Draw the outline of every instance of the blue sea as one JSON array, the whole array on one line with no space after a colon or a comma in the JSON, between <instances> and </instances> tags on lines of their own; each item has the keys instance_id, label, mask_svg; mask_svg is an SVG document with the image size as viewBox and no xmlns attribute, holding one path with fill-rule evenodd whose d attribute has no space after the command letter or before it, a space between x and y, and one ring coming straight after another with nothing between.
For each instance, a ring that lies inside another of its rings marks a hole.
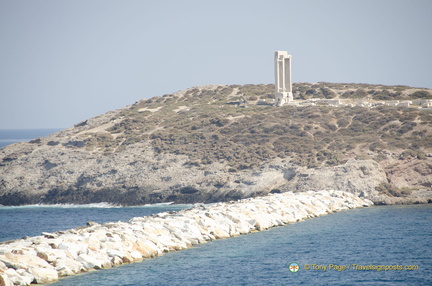
<instances>
[{"instance_id":1,"label":"blue sea","mask_svg":"<svg viewBox=\"0 0 432 286\"><path fill-rule=\"evenodd\" d=\"M16 206L0 206L0 241L4 241L22 238L25 236L34 236L41 235L41 232L52 232L84 226L89 221L100 223L109 222L127 221L134 217L148 216L157 213L168 211L176 211L191 207L191 205L173 205L166 203L151 205L127 207L122 207L104 203L96 203L98 204L76 205L38 205Z\"/></svg>"},{"instance_id":2,"label":"blue sea","mask_svg":"<svg viewBox=\"0 0 432 286\"><path fill-rule=\"evenodd\" d=\"M26 142L39 137L43 137L61 130L57 128L50 128L46 129L0 129L0 148L14 143L21 142Z\"/></svg>"},{"instance_id":3,"label":"blue sea","mask_svg":"<svg viewBox=\"0 0 432 286\"><path fill-rule=\"evenodd\" d=\"M211 285L408 285L432 285L432 205L413 205L411 206L377 206L340 212L276 228L270 230L203 244L183 251L168 253L162 256L141 262L64 278L50 286L84 285ZM0 207L0 241L3 241L82 226L89 220L100 223L114 221L126 221L133 217L149 215L164 211L178 210L190 207L190 205L173 205L165 204L130 207L119 207L102 203L87 205L61 205L49 206L39 205L12 207ZM43 133L36 131L10 137L11 133L0 132L0 143L26 141L57 131L59 129L52 129ZM293 263L297 263L299 267L297 272L291 272L289 265ZM378 271L382 265L392 269ZM9 134L10 140L3 134Z\"/></svg>"},{"instance_id":4,"label":"blue sea","mask_svg":"<svg viewBox=\"0 0 432 286\"><path fill-rule=\"evenodd\" d=\"M227 239L210 242L183 251L168 253L162 256L141 262L64 278L51 285L55 286L92 285L266 285L432 285L432 205L414 205L412 206L377 206L340 212L264 231ZM0 233L3 240L17 238L27 235L37 235L44 231L50 232L84 225L88 219L99 223L119 220L126 221L135 216L141 216L169 210L178 210L191 207L187 205L156 205L136 207L116 207L104 204L74 206L68 205L43 206L0 207ZM403 270L358 270L354 265L358 267L400 266ZM299 264L299 271L294 273L289 270L289 264L294 262Z\"/></svg>"}]
</instances>

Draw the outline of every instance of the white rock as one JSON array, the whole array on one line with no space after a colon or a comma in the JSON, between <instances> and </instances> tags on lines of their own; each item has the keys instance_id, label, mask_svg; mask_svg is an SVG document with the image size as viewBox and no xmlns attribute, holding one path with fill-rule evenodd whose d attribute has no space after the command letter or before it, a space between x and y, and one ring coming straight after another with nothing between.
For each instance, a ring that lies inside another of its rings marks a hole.
<instances>
[{"instance_id":1,"label":"white rock","mask_svg":"<svg viewBox=\"0 0 432 286\"><path fill-rule=\"evenodd\" d=\"M5 275L4 277L5 283L10 283L13 285L30 285L30 283L27 283L25 278L24 278L18 273L17 273L15 269L10 268L6 270L5 270L3 275Z\"/></svg>"},{"instance_id":2,"label":"white rock","mask_svg":"<svg viewBox=\"0 0 432 286\"><path fill-rule=\"evenodd\" d=\"M120 257L116 256L114 257L113 257L111 261L112 261L112 265L114 266L118 266L123 264L123 260Z\"/></svg>"},{"instance_id":3,"label":"white rock","mask_svg":"<svg viewBox=\"0 0 432 286\"><path fill-rule=\"evenodd\" d=\"M37 256L43 259L48 262L52 263L53 262L59 258L66 258L66 253L63 251L58 249L54 249L45 247L38 247L36 248L37 254Z\"/></svg>"},{"instance_id":4,"label":"white rock","mask_svg":"<svg viewBox=\"0 0 432 286\"><path fill-rule=\"evenodd\" d=\"M10 280L6 274L2 273L0 273L0 286L14 286L14 285L11 280Z\"/></svg>"},{"instance_id":5,"label":"white rock","mask_svg":"<svg viewBox=\"0 0 432 286\"><path fill-rule=\"evenodd\" d=\"M91 257L86 254L82 254L78 256L77 255L76 261L80 263L84 269L88 270L91 269L101 269L101 263L92 257Z\"/></svg>"},{"instance_id":6,"label":"white rock","mask_svg":"<svg viewBox=\"0 0 432 286\"><path fill-rule=\"evenodd\" d=\"M106 268L157 256L164 252L180 250L209 241L248 233L254 230L262 230L333 212L356 207L369 206L371 202L340 191L321 191L317 192L273 194L266 197L245 199L234 203L219 203L187 210L172 214L167 212L149 217L131 219L130 222L107 223L84 228L71 229L63 233L47 234L41 236L0 244L0 282L4 284L27 285L32 282L47 283L54 281L60 276L71 275L92 269Z\"/></svg>"},{"instance_id":7,"label":"white rock","mask_svg":"<svg viewBox=\"0 0 432 286\"><path fill-rule=\"evenodd\" d=\"M81 272L85 270L85 269L82 264L78 262L73 259L66 257L62 258L60 258L54 261L54 265L57 272L58 272L59 276L66 276L76 274Z\"/></svg>"},{"instance_id":8,"label":"white rock","mask_svg":"<svg viewBox=\"0 0 432 286\"><path fill-rule=\"evenodd\" d=\"M57 271L53 268L45 268L35 267L30 269L29 268L30 273L35 276L34 277L35 282L39 284L48 283L58 280L59 277Z\"/></svg>"},{"instance_id":9,"label":"white rock","mask_svg":"<svg viewBox=\"0 0 432 286\"><path fill-rule=\"evenodd\" d=\"M26 269L30 267L35 267L48 268L52 267L49 263L35 255L22 255L10 253L8 253L4 255L0 255L0 261L4 261L3 262L6 266L10 268L17 269L23 268Z\"/></svg>"},{"instance_id":10,"label":"white rock","mask_svg":"<svg viewBox=\"0 0 432 286\"><path fill-rule=\"evenodd\" d=\"M26 284L26 285L30 285L35 279L35 276L32 274L23 269L20 269L16 271L21 277L22 279Z\"/></svg>"},{"instance_id":11,"label":"white rock","mask_svg":"<svg viewBox=\"0 0 432 286\"><path fill-rule=\"evenodd\" d=\"M71 258L77 258L79 255L88 253L87 252L87 250L86 245L68 242L64 242L58 245L58 249L63 250L65 251L66 255L71 256Z\"/></svg>"}]
</instances>

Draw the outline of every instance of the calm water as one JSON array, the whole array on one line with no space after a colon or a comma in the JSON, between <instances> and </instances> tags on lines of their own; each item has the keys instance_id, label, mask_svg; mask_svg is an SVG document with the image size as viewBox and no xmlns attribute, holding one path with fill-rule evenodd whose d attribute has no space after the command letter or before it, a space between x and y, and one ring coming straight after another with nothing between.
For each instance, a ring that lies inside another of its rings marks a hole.
<instances>
[{"instance_id":1,"label":"calm water","mask_svg":"<svg viewBox=\"0 0 432 286\"><path fill-rule=\"evenodd\" d=\"M219 241L215 241L186 250L166 254L160 257L111 269L98 271L62 279L52 286L81 285L228 285L394 285L432 285L432 205L418 205L416 206L385 206L351 210L325 216L265 231ZM68 209L61 217L58 208L47 208L42 216L39 208L29 208L27 213L18 208L10 208L6 211L14 218L14 222L25 220L40 220L40 224L48 229L52 223L57 226L76 217L79 225L86 220L111 219L145 212L139 208L90 208L86 216L83 209ZM357 270L338 271L334 270L304 270L304 264L329 265L418 265L418 270L361 271ZM298 262L301 269L296 273L292 273L287 269L290 262ZM27 234L42 231L35 230L32 223L28 223ZM168 206L153 206L153 211L164 210ZM59 217L54 218L53 212ZM14 223L10 222L7 229Z\"/></svg>"},{"instance_id":2,"label":"calm water","mask_svg":"<svg viewBox=\"0 0 432 286\"><path fill-rule=\"evenodd\" d=\"M47 206L41 205L8 207L0 207L0 241L4 241L21 238L24 236L34 236L39 235L43 232L53 232L83 226L90 220L100 223L107 222L127 221L134 217L146 216L165 211L175 211L190 207L190 205L179 205L159 204L146 206L124 207L116 207L104 203L99 204L79 205L61 205Z\"/></svg>"},{"instance_id":3,"label":"calm water","mask_svg":"<svg viewBox=\"0 0 432 286\"><path fill-rule=\"evenodd\" d=\"M0 129L0 148L1 148L10 144L21 142L29 141L36 138L41 137L43 137L58 131L62 129L55 129L51 128L53 129Z\"/></svg>"}]
</instances>

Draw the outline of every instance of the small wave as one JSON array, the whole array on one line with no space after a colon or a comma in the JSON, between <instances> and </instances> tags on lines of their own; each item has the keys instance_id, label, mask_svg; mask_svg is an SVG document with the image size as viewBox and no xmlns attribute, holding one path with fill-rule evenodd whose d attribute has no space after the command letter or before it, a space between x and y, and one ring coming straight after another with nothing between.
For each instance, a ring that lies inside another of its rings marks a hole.
<instances>
[{"instance_id":1,"label":"small wave","mask_svg":"<svg viewBox=\"0 0 432 286\"><path fill-rule=\"evenodd\" d=\"M99 203L81 204L34 204L30 205L12 206L6 206L0 205L0 209L5 208L9 209L20 208L24 209L27 208L140 208L155 207L174 206L182 208L193 206L188 204L175 204L172 202L159 203L153 204L149 204L134 206L126 206L115 204L104 202Z\"/></svg>"},{"instance_id":2,"label":"small wave","mask_svg":"<svg viewBox=\"0 0 432 286\"><path fill-rule=\"evenodd\" d=\"M147 204L143 205L139 205L136 207L141 207L156 206L162 206L171 205L174 203L172 202L165 202L163 203Z\"/></svg>"},{"instance_id":3,"label":"small wave","mask_svg":"<svg viewBox=\"0 0 432 286\"><path fill-rule=\"evenodd\" d=\"M101 203L80 204L33 204L29 205L13 206L6 206L0 205L0 208L120 208L124 206L103 202Z\"/></svg>"},{"instance_id":4,"label":"small wave","mask_svg":"<svg viewBox=\"0 0 432 286\"><path fill-rule=\"evenodd\" d=\"M167 206L176 207L183 209L187 208L191 208L195 205L193 204L176 204L173 202L166 202L164 203L146 204L145 205L135 206L130 206L133 207L155 207L155 208L159 207L163 207Z\"/></svg>"}]
</instances>

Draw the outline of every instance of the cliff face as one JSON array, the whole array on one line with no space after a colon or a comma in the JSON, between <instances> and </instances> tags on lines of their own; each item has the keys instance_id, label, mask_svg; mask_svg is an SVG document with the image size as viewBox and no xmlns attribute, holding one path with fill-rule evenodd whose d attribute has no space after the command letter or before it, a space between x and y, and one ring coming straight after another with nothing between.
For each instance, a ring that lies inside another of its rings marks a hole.
<instances>
[{"instance_id":1,"label":"cliff face","mask_svg":"<svg viewBox=\"0 0 432 286\"><path fill-rule=\"evenodd\" d=\"M426 202L431 198L432 170L432 113L429 109L388 107L373 99L384 94L402 99L412 99L429 94L427 90L418 90L406 87L391 87L321 83L316 85L302 83L294 85L294 96L302 105L277 108L269 104L273 95L273 85L217 86L203 86L138 102L130 106L107 113L46 137L8 146L0 150L0 204L8 205L42 203L76 203L107 202L129 205L172 201L189 203L223 201L280 192L331 189L343 190L372 199L379 203ZM329 106L327 101L304 101L311 95L345 101L345 105ZM368 102L376 103L374 108L354 106L363 104L355 94L361 94L371 98ZM418 100L419 105L425 100Z\"/></svg>"}]
</instances>

